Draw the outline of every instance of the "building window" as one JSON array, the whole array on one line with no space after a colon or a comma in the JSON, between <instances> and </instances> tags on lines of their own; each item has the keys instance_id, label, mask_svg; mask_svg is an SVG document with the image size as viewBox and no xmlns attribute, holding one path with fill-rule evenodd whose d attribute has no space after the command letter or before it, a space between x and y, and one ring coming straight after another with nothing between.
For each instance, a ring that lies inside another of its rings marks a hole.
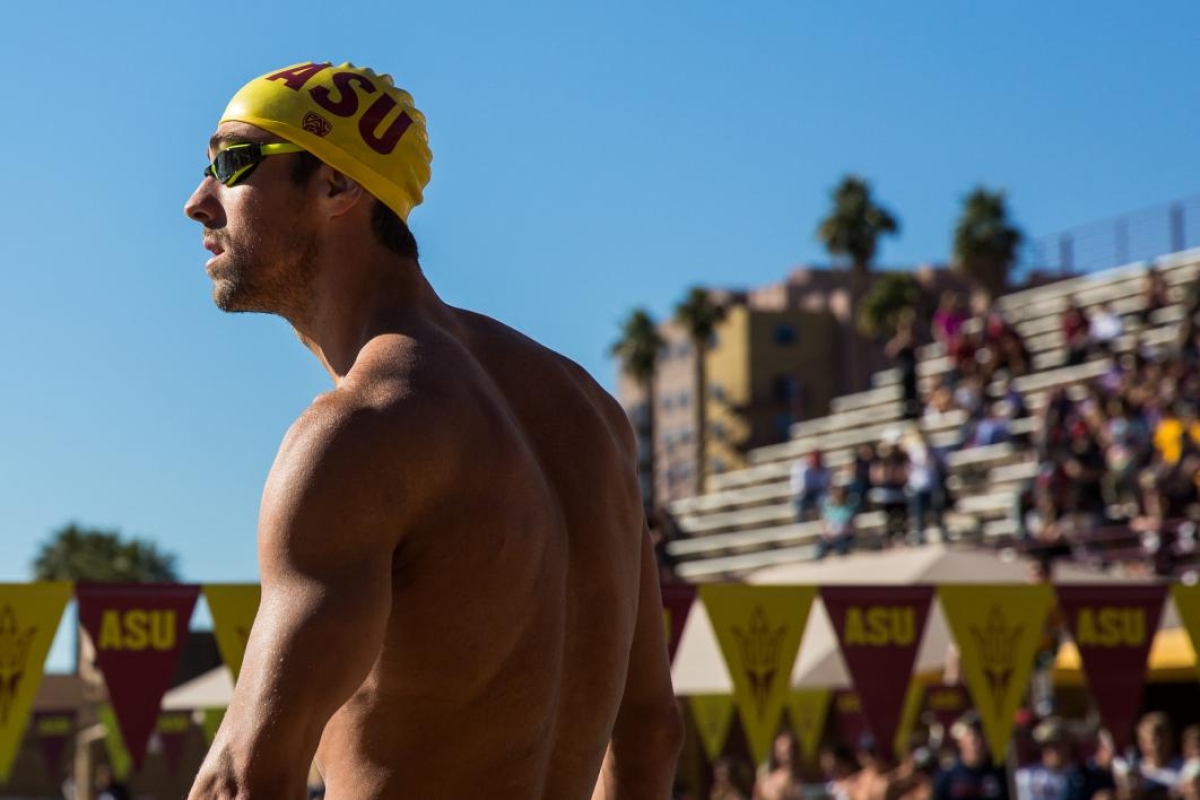
<instances>
[{"instance_id":1,"label":"building window","mask_svg":"<svg viewBox=\"0 0 1200 800\"><path fill-rule=\"evenodd\" d=\"M791 346L796 342L797 336L795 328L791 324L785 323L779 323L774 327L773 334L773 339L776 344L782 346Z\"/></svg>"},{"instance_id":2,"label":"building window","mask_svg":"<svg viewBox=\"0 0 1200 800\"><path fill-rule=\"evenodd\" d=\"M676 356L680 358L687 357L691 351L690 343L686 341L682 341L676 347Z\"/></svg>"},{"instance_id":3,"label":"building window","mask_svg":"<svg viewBox=\"0 0 1200 800\"><path fill-rule=\"evenodd\" d=\"M718 334L714 330L710 335L708 339L707 346L710 349L714 349L718 346L719 342L719 338Z\"/></svg>"},{"instance_id":4,"label":"building window","mask_svg":"<svg viewBox=\"0 0 1200 800\"><path fill-rule=\"evenodd\" d=\"M710 462L710 470L712 474L722 474L725 470L725 463L718 457L713 457Z\"/></svg>"},{"instance_id":5,"label":"building window","mask_svg":"<svg viewBox=\"0 0 1200 800\"><path fill-rule=\"evenodd\" d=\"M677 436L677 443L682 444L687 444L691 442L692 436L691 430L681 430Z\"/></svg>"},{"instance_id":6,"label":"building window","mask_svg":"<svg viewBox=\"0 0 1200 800\"><path fill-rule=\"evenodd\" d=\"M715 440L724 440L726 431L722 422L717 421L712 423L710 427L712 436Z\"/></svg>"},{"instance_id":7,"label":"building window","mask_svg":"<svg viewBox=\"0 0 1200 800\"><path fill-rule=\"evenodd\" d=\"M690 396L688 392L684 391L679 393L677 397L677 404L680 408L684 408L688 407L690 400Z\"/></svg>"},{"instance_id":8,"label":"building window","mask_svg":"<svg viewBox=\"0 0 1200 800\"><path fill-rule=\"evenodd\" d=\"M719 402L725 402L725 394L722 385L715 383L709 384L709 396L713 399Z\"/></svg>"}]
</instances>

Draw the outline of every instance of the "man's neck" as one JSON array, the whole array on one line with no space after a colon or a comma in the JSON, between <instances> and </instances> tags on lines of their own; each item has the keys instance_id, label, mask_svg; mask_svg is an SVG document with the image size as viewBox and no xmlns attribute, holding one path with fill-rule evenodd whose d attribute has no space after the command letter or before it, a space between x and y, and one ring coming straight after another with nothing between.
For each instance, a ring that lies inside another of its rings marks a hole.
<instances>
[{"instance_id":1,"label":"man's neck","mask_svg":"<svg viewBox=\"0 0 1200 800\"><path fill-rule=\"evenodd\" d=\"M339 259L339 263L321 263L313 282L311 306L304 319L291 321L299 339L317 358L337 386L348 375L365 345L376 336L408 327L407 322L422 316L441 316L447 310L423 275L417 262L377 250L367 259Z\"/></svg>"}]
</instances>

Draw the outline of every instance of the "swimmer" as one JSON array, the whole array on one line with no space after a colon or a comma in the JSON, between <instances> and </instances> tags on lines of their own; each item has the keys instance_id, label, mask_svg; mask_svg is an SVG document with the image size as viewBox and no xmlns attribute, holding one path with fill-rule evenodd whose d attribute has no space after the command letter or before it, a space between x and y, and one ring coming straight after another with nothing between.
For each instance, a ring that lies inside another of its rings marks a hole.
<instances>
[{"instance_id":1,"label":"swimmer","mask_svg":"<svg viewBox=\"0 0 1200 800\"><path fill-rule=\"evenodd\" d=\"M257 534L263 596L230 707L190 793L191 800L301 798L314 756L331 800L488 798L492 800L659 799L669 795L683 732L671 688L657 573L635 475L636 447L625 413L580 367L493 319L444 304L424 276L407 219L429 179L431 159L424 118L388 76L350 65L302 64L256 78L235 94L209 143L209 167L184 211L202 225L214 300L225 311L282 315L331 376L333 389L319 396L286 433L264 489Z\"/></svg>"}]
</instances>

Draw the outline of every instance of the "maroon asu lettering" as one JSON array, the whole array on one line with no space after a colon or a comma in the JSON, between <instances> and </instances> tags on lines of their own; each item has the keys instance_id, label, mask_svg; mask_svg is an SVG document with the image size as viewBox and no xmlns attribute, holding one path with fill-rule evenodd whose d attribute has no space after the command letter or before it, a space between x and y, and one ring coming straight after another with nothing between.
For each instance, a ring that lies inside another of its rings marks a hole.
<instances>
[{"instance_id":1,"label":"maroon asu lettering","mask_svg":"<svg viewBox=\"0 0 1200 800\"><path fill-rule=\"evenodd\" d=\"M388 115L398 107L396 100L387 94L381 94L367 109L358 120L358 132L364 143L374 151L382 155L387 155L393 152L400 139L412 124L412 118L402 109L381 134L379 131ZM349 119L358 113L360 106L359 89L366 95L376 94L379 90L370 79L358 73L340 70L329 78L335 92L325 85L314 86L308 90L315 103L333 115ZM332 66L328 62L305 64L272 74L265 80L278 80L294 91L300 91L315 76Z\"/></svg>"}]
</instances>

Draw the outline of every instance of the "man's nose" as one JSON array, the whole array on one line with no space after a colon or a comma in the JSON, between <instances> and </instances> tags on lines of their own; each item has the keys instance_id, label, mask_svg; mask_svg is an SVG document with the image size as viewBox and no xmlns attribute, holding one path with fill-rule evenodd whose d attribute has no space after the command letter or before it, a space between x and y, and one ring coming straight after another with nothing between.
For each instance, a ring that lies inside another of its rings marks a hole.
<instances>
[{"instance_id":1,"label":"man's nose","mask_svg":"<svg viewBox=\"0 0 1200 800\"><path fill-rule=\"evenodd\" d=\"M210 177L205 177L185 204L184 211L188 217L208 227L221 227L224 223L224 217L223 210L213 190L214 181Z\"/></svg>"}]
</instances>

